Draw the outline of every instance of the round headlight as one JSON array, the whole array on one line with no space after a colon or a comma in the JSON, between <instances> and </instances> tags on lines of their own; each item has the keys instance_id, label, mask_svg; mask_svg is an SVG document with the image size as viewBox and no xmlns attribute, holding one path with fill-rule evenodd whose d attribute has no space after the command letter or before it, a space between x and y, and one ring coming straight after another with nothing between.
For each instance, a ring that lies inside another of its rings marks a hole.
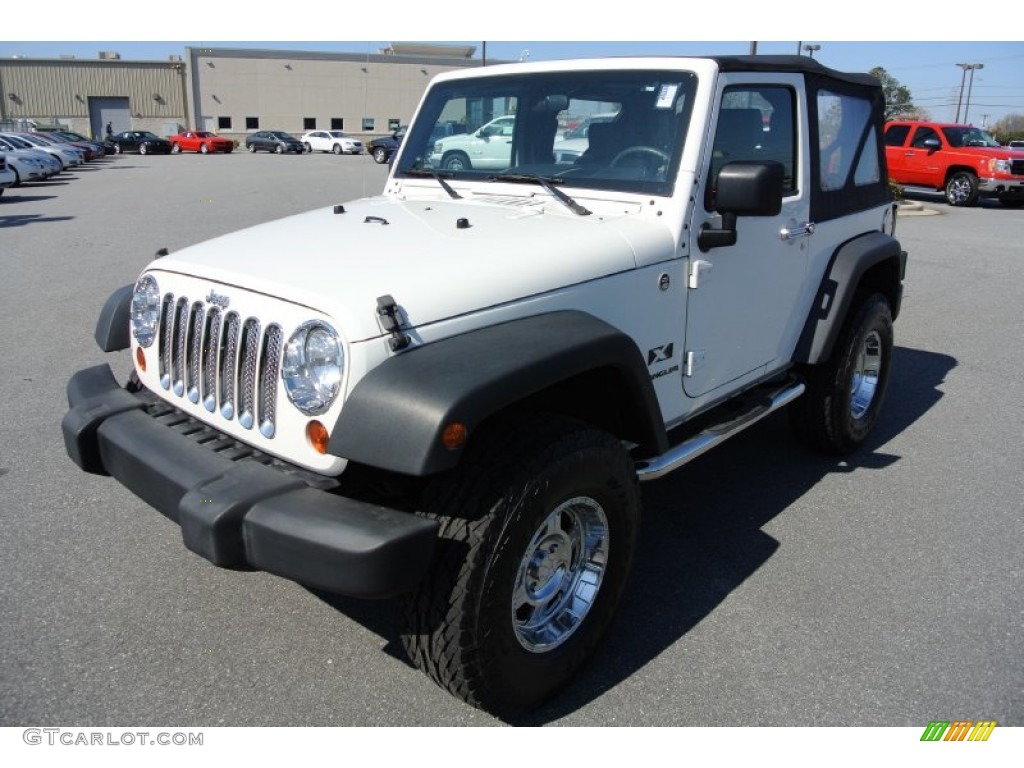
<instances>
[{"instance_id":1,"label":"round headlight","mask_svg":"<svg viewBox=\"0 0 1024 768\"><path fill-rule=\"evenodd\" d=\"M310 321L299 327L290 337L285 347L282 365L282 377L289 400L303 413L310 416L322 414L329 409L340 391L344 362L344 355L340 339L332 327L321 321Z\"/></svg>"},{"instance_id":2,"label":"round headlight","mask_svg":"<svg viewBox=\"0 0 1024 768\"><path fill-rule=\"evenodd\" d=\"M151 346L156 336L160 313L160 297L158 284L152 276L144 275L137 281L133 293L131 307L131 322L133 335L139 345L146 348Z\"/></svg>"}]
</instances>

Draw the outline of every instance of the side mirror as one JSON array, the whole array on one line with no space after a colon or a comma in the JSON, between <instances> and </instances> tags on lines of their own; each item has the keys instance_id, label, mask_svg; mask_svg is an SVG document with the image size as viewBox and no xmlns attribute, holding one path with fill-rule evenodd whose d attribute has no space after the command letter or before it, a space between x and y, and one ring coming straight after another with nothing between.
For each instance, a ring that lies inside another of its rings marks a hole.
<instances>
[{"instance_id":1,"label":"side mirror","mask_svg":"<svg viewBox=\"0 0 1024 768\"><path fill-rule=\"evenodd\" d=\"M922 143L922 146L930 152L936 151L941 149L941 142L935 137L925 139Z\"/></svg>"},{"instance_id":2,"label":"side mirror","mask_svg":"<svg viewBox=\"0 0 1024 768\"><path fill-rule=\"evenodd\" d=\"M726 164L719 172L714 192L714 209L722 215L722 228L714 231L705 223L698 236L698 246L702 252L718 247L735 245L737 241L737 217L741 215L766 217L778 215L781 211L781 203L784 192L784 169L781 163L771 161L767 162L734 162Z\"/></svg>"}]
</instances>

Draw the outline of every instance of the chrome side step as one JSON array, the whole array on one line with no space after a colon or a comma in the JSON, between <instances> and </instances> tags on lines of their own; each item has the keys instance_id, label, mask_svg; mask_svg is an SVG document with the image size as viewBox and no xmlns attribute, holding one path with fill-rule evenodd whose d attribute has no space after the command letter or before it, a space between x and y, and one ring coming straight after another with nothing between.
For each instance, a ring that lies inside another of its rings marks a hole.
<instances>
[{"instance_id":1,"label":"chrome side step","mask_svg":"<svg viewBox=\"0 0 1024 768\"><path fill-rule=\"evenodd\" d=\"M768 396L768 401L737 418L705 430L689 438L660 456L637 461L636 466L637 477L642 482L655 480L686 464L792 401L805 392L805 385L801 382L794 382Z\"/></svg>"}]
</instances>

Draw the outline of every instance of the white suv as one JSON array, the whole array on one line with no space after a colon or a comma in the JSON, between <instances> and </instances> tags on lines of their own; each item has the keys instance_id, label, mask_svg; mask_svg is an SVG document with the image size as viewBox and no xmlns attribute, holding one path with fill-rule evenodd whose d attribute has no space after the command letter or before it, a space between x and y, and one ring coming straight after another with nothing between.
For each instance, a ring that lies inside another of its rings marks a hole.
<instances>
[{"instance_id":1,"label":"white suv","mask_svg":"<svg viewBox=\"0 0 1024 768\"><path fill-rule=\"evenodd\" d=\"M538 705L565 684L596 647L615 614L635 552L641 505L639 482L654 481L785 406L798 436L823 451L847 455L864 446L880 414L891 370L906 258L897 239L882 136L884 98L877 78L837 72L801 55L715 58L625 58L501 65L444 73L431 82L395 158L383 194L256 226L158 258L107 301L95 335L103 351L130 348L133 369L124 387L103 364L73 376L63 430L67 452L83 470L112 476L180 525L185 546L219 566L262 569L327 591L362 597L404 596L403 643L413 663L457 697L505 716ZM590 125L586 149L573 164L558 163L553 148L568 115L614 113L614 120ZM501 113L469 136L435 139L437 124L473 125Z\"/></svg>"}]
</instances>

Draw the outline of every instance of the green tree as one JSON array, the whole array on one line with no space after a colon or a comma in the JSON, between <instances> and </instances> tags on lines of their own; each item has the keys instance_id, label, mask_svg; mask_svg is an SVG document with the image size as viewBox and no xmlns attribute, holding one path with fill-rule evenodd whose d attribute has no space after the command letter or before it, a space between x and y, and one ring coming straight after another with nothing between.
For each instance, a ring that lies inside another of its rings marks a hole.
<instances>
[{"instance_id":1,"label":"green tree","mask_svg":"<svg viewBox=\"0 0 1024 768\"><path fill-rule=\"evenodd\" d=\"M1011 113L996 121L990 125L988 131L998 140L1003 143L1013 139L1024 139L1024 114L1018 113Z\"/></svg>"},{"instance_id":2,"label":"green tree","mask_svg":"<svg viewBox=\"0 0 1024 768\"><path fill-rule=\"evenodd\" d=\"M889 120L899 117L919 117L918 111L913 103L910 89L902 84L882 67L878 66L870 70L869 74L873 75L881 82L885 103L885 119Z\"/></svg>"}]
</instances>

